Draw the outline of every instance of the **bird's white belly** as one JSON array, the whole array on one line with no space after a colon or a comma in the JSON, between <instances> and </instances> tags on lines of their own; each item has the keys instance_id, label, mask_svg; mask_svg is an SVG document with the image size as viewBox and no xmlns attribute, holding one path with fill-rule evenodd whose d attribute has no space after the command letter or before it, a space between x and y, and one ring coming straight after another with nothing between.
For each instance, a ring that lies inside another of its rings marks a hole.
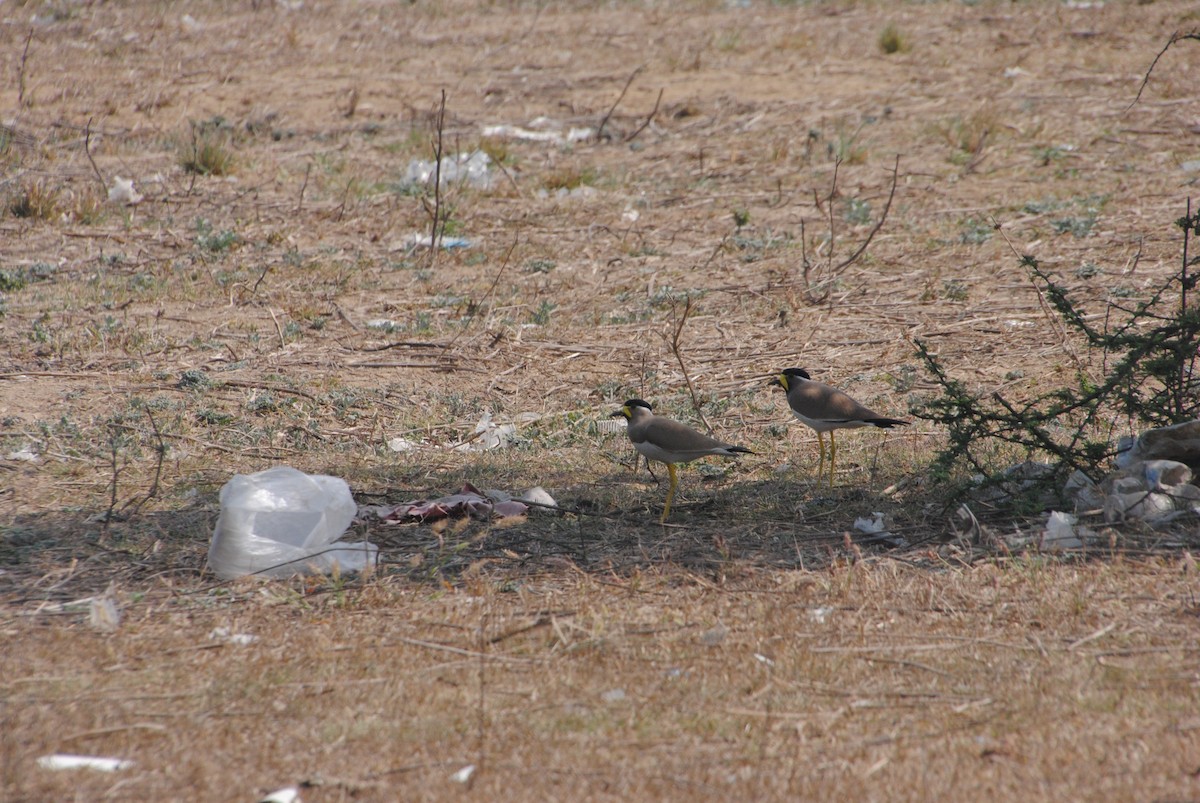
<instances>
[{"instance_id":1,"label":"bird's white belly","mask_svg":"<svg viewBox=\"0 0 1200 803\"><path fill-rule=\"evenodd\" d=\"M648 441L637 443L634 444L637 451L644 456L652 460L664 463L670 463L681 462L689 458L685 456L681 456L677 453L673 454L666 451L660 447Z\"/></svg>"},{"instance_id":2,"label":"bird's white belly","mask_svg":"<svg viewBox=\"0 0 1200 803\"><path fill-rule=\"evenodd\" d=\"M865 422L853 420L839 420L817 419L811 418L793 410L795 417L809 427L820 433L831 431L838 428L855 428L869 426Z\"/></svg>"}]
</instances>

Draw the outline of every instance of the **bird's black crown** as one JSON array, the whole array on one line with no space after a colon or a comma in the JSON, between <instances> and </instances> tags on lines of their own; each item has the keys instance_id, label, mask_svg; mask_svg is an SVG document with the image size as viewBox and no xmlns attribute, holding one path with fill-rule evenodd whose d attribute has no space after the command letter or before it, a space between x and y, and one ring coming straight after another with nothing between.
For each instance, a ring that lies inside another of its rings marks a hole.
<instances>
[{"instance_id":1,"label":"bird's black crown","mask_svg":"<svg viewBox=\"0 0 1200 803\"><path fill-rule=\"evenodd\" d=\"M632 414L631 409L638 407L644 408L648 410L652 409L651 405L646 401L639 399L631 399L624 402L622 408L612 413L609 417L624 417L630 420L632 419Z\"/></svg>"}]
</instances>

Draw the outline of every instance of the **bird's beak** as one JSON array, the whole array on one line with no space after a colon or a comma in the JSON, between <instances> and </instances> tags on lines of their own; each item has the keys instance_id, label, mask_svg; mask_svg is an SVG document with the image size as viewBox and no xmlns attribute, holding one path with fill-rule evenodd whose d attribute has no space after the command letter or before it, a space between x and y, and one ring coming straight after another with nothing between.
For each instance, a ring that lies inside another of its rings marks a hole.
<instances>
[{"instance_id":1,"label":"bird's beak","mask_svg":"<svg viewBox=\"0 0 1200 803\"><path fill-rule=\"evenodd\" d=\"M788 388L786 375L781 374L771 379L768 386L780 386L786 391Z\"/></svg>"},{"instance_id":2,"label":"bird's beak","mask_svg":"<svg viewBox=\"0 0 1200 803\"><path fill-rule=\"evenodd\" d=\"M609 417L624 417L628 418L628 407L622 407L621 409L611 413Z\"/></svg>"}]
</instances>

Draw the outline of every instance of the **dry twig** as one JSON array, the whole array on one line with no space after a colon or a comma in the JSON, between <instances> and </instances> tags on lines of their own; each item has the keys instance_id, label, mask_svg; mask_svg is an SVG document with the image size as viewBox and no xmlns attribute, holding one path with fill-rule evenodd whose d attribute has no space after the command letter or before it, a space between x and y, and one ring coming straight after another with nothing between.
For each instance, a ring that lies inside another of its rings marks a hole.
<instances>
[{"instance_id":1,"label":"dry twig","mask_svg":"<svg viewBox=\"0 0 1200 803\"><path fill-rule=\"evenodd\" d=\"M674 355L679 364L690 394L694 410L708 432L712 434L713 430L705 418L697 395L682 355L681 334L692 308L692 301L690 295L686 297L683 313L675 323L670 343ZM677 307L673 304L672 310L673 318Z\"/></svg>"},{"instance_id":2,"label":"dry twig","mask_svg":"<svg viewBox=\"0 0 1200 803\"><path fill-rule=\"evenodd\" d=\"M309 162L306 169L304 180L300 189L295 212L298 214L302 211L302 206L306 189L309 181L313 163Z\"/></svg>"},{"instance_id":3,"label":"dry twig","mask_svg":"<svg viewBox=\"0 0 1200 803\"><path fill-rule=\"evenodd\" d=\"M645 69L645 65L641 65L631 73L619 95L601 121L597 129L596 136L597 141L602 140L604 129L611 117L617 107L623 99L632 83L639 74ZM655 108L657 111L657 103Z\"/></svg>"},{"instance_id":4,"label":"dry twig","mask_svg":"<svg viewBox=\"0 0 1200 803\"><path fill-rule=\"evenodd\" d=\"M651 124L659 109L663 95L664 90L660 88L654 107L643 123L629 135L625 138L625 142L630 142L634 139L647 127Z\"/></svg>"},{"instance_id":5,"label":"dry twig","mask_svg":"<svg viewBox=\"0 0 1200 803\"><path fill-rule=\"evenodd\" d=\"M107 185L92 155L90 148L90 142L92 118L89 118L85 130L84 145L87 158L91 165L103 192L107 189Z\"/></svg>"},{"instance_id":6,"label":"dry twig","mask_svg":"<svg viewBox=\"0 0 1200 803\"><path fill-rule=\"evenodd\" d=\"M519 234L517 234L505 255L501 265L497 271L491 283L480 300L476 302L472 301L470 306L474 307L477 312L482 310L487 301L491 297L510 262L513 253L519 242ZM469 327L463 326L445 346L440 357L444 357L465 333Z\"/></svg>"},{"instance_id":7,"label":"dry twig","mask_svg":"<svg viewBox=\"0 0 1200 803\"><path fill-rule=\"evenodd\" d=\"M841 163L840 159L835 161L833 177L829 193L824 203L814 190L814 201L818 210L827 216L829 252L820 268L818 277L813 277L814 266L808 255L805 233L804 220L801 221L802 274L805 298L812 304L822 303L830 297L828 285L861 258L887 220L895 197L898 181L899 154L894 163L889 194L879 218L855 251L839 262L834 263L834 254L836 247L836 232L834 210L834 202L837 196L838 169ZM815 287L823 287L823 292L817 292Z\"/></svg>"},{"instance_id":8,"label":"dry twig","mask_svg":"<svg viewBox=\"0 0 1200 803\"><path fill-rule=\"evenodd\" d=\"M1139 102L1144 90L1148 84L1152 72L1161 58L1174 43L1181 40L1186 39L1200 40L1200 31L1195 31L1185 34L1181 34L1177 31L1172 34L1167 42L1155 57L1144 75L1143 80L1134 99L1126 109L1126 112Z\"/></svg>"},{"instance_id":9,"label":"dry twig","mask_svg":"<svg viewBox=\"0 0 1200 803\"><path fill-rule=\"evenodd\" d=\"M26 76L26 71L28 52L33 32L32 26L27 34L19 64L18 79L18 107L25 106Z\"/></svg>"},{"instance_id":10,"label":"dry twig","mask_svg":"<svg viewBox=\"0 0 1200 803\"><path fill-rule=\"evenodd\" d=\"M432 221L429 264L432 267L436 260L438 250L445 227L444 214L442 209L441 186L441 173L443 153L443 141L445 118L446 93L443 88L436 120L436 128L434 144L434 204L432 212Z\"/></svg>"},{"instance_id":11,"label":"dry twig","mask_svg":"<svg viewBox=\"0 0 1200 803\"><path fill-rule=\"evenodd\" d=\"M129 516L135 515L149 501L157 496L162 473L163 465L167 448L164 438L149 407L144 405L142 408L149 422L157 442L155 447L156 459L155 473L150 488L145 495L136 501L132 500L128 501L122 509L122 514ZM132 510L126 511L132 504Z\"/></svg>"}]
</instances>

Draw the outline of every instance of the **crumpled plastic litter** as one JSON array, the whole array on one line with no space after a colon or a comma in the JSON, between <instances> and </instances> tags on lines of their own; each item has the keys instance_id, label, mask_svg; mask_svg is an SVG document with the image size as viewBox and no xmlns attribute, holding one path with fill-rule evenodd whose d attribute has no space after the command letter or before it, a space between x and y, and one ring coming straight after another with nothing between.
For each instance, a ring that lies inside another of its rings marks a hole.
<instances>
[{"instance_id":1,"label":"crumpled plastic litter","mask_svg":"<svg viewBox=\"0 0 1200 803\"><path fill-rule=\"evenodd\" d=\"M859 543L867 544L874 543L882 543L890 547L897 548L908 546L907 538L890 533L885 522L885 514L881 512L874 512L872 517L858 517L853 524L853 529L869 537L863 539L859 539Z\"/></svg>"},{"instance_id":2,"label":"crumpled plastic litter","mask_svg":"<svg viewBox=\"0 0 1200 803\"><path fill-rule=\"evenodd\" d=\"M1071 514L1054 510L1048 517L1046 527L1041 536L1039 546L1044 551L1053 551L1083 548L1084 544L1079 535L1096 535L1085 528L1077 528L1078 518Z\"/></svg>"},{"instance_id":3,"label":"crumpled plastic litter","mask_svg":"<svg viewBox=\"0 0 1200 803\"><path fill-rule=\"evenodd\" d=\"M465 442L452 447L456 451L473 452L490 450L509 446L515 440L517 428L514 424L498 424L494 422L490 411L485 411L477 423L472 436Z\"/></svg>"},{"instance_id":4,"label":"crumpled plastic litter","mask_svg":"<svg viewBox=\"0 0 1200 803\"><path fill-rule=\"evenodd\" d=\"M106 772L114 772L134 766L134 762L129 760L106 757L87 756L70 754L53 754L40 757L37 761L38 765L46 769L60 770L71 769L91 769Z\"/></svg>"},{"instance_id":5,"label":"crumpled plastic litter","mask_svg":"<svg viewBox=\"0 0 1200 803\"><path fill-rule=\"evenodd\" d=\"M35 463L40 461L40 457L33 449L33 444L25 446L18 450L8 453L5 457L5 459L16 461L31 462Z\"/></svg>"},{"instance_id":6,"label":"crumpled plastic litter","mask_svg":"<svg viewBox=\"0 0 1200 803\"><path fill-rule=\"evenodd\" d=\"M982 547L986 549L996 549L1005 543L1004 539L991 528L981 523L967 504L961 504L950 519L950 524L961 545L965 547Z\"/></svg>"},{"instance_id":7,"label":"crumpled plastic litter","mask_svg":"<svg viewBox=\"0 0 1200 803\"><path fill-rule=\"evenodd\" d=\"M431 232L412 232L391 243L389 247L391 251L399 251L410 252L420 248L430 248ZM468 238L449 236L441 236L438 241L439 248L446 250L471 247L472 243Z\"/></svg>"},{"instance_id":8,"label":"crumpled plastic litter","mask_svg":"<svg viewBox=\"0 0 1200 803\"><path fill-rule=\"evenodd\" d=\"M1095 483L1078 471L1069 478L1065 490L1068 496L1073 499L1077 513L1102 511L1105 522L1116 523L1129 519L1140 519L1153 525L1164 524L1187 515L1200 514L1200 488L1193 484L1193 470L1184 463L1168 459L1128 460L1124 467Z\"/></svg>"},{"instance_id":9,"label":"crumpled plastic litter","mask_svg":"<svg viewBox=\"0 0 1200 803\"><path fill-rule=\"evenodd\" d=\"M343 572L360 571L376 563L379 548L368 542L346 543L337 540L348 528L357 510L348 486L343 479L325 475L310 475L288 466L279 466L250 475L235 475L220 491L221 512L215 527L208 558L209 567L223 580L252 574L268 577L287 577L297 574L326 574L338 570Z\"/></svg>"},{"instance_id":10,"label":"crumpled plastic litter","mask_svg":"<svg viewBox=\"0 0 1200 803\"><path fill-rule=\"evenodd\" d=\"M297 787L286 787L273 791L259 801L259 803L300 803L299 791Z\"/></svg>"},{"instance_id":11,"label":"crumpled plastic litter","mask_svg":"<svg viewBox=\"0 0 1200 803\"><path fill-rule=\"evenodd\" d=\"M951 526L958 538L959 545L970 549L1003 550L1008 552L1030 548L1045 552L1053 552L1083 548L1086 542L1098 538L1097 533L1079 524L1078 516L1060 511L1050 512L1042 528L1030 528L1009 533L1002 533L981 523L970 508L962 503L950 520Z\"/></svg>"},{"instance_id":12,"label":"crumpled plastic litter","mask_svg":"<svg viewBox=\"0 0 1200 803\"><path fill-rule=\"evenodd\" d=\"M123 178L119 176L114 176L113 183L108 192L108 200L112 202L127 205L135 205L143 200L143 196L134 189L133 180Z\"/></svg>"},{"instance_id":13,"label":"crumpled plastic litter","mask_svg":"<svg viewBox=\"0 0 1200 803\"><path fill-rule=\"evenodd\" d=\"M455 772L450 776L452 781L462 784L469 784L476 770L476 766L472 764L463 767Z\"/></svg>"},{"instance_id":14,"label":"crumpled plastic litter","mask_svg":"<svg viewBox=\"0 0 1200 803\"><path fill-rule=\"evenodd\" d=\"M1177 486L1190 483L1193 477L1193 472L1187 465L1173 460L1162 459L1146 460L1142 465L1142 474L1148 487L1167 492Z\"/></svg>"},{"instance_id":15,"label":"crumpled plastic litter","mask_svg":"<svg viewBox=\"0 0 1200 803\"><path fill-rule=\"evenodd\" d=\"M101 632L110 633L114 632L119 628L122 617L121 610L115 598L114 586L110 584L109 589L102 595L91 599L89 605L89 626Z\"/></svg>"},{"instance_id":16,"label":"crumpled plastic litter","mask_svg":"<svg viewBox=\"0 0 1200 803\"><path fill-rule=\"evenodd\" d=\"M1144 520L1151 523L1158 523L1175 513L1175 503L1169 495L1141 490L1126 493L1114 492L1106 496L1104 504L1104 517L1106 522L1117 523L1129 518Z\"/></svg>"},{"instance_id":17,"label":"crumpled plastic litter","mask_svg":"<svg viewBox=\"0 0 1200 803\"><path fill-rule=\"evenodd\" d=\"M871 518L865 517L857 517L853 525L854 529L866 534L876 534L886 532L887 529L884 520L884 514L880 512L875 512Z\"/></svg>"},{"instance_id":18,"label":"crumpled plastic litter","mask_svg":"<svg viewBox=\"0 0 1200 803\"><path fill-rule=\"evenodd\" d=\"M554 123L543 116L531 121L531 126L537 126L537 129L504 124L484 126L482 133L484 137L507 138L535 142L543 142L556 145L562 145L591 139L595 134L594 128L586 127L582 128L572 127L564 132L560 129L553 128Z\"/></svg>"},{"instance_id":19,"label":"crumpled plastic litter","mask_svg":"<svg viewBox=\"0 0 1200 803\"><path fill-rule=\"evenodd\" d=\"M442 185L461 182L480 189L489 189L493 178L490 168L491 160L487 153L481 150L476 150L471 152L442 157L440 173L437 169L438 161L414 159L410 162L401 183L410 186L428 185L432 182L436 172Z\"/></svg>"},{"instance_id":20,"label":"crumpled plastic litter","mask_svg":"<svg viewBox=\"0 0 1200 803\"><path fill-rule=\"evenodd\" d=\"M1165 524L1182 517L1200 515L1200 488L1194 482L1194 468L1200 465L1200 418L1145 431L1136 437L1122 437L1115 463L1118 470L1097 483L1083 480L1068 485L1068 494L1074 499L1077 511L1101 509L1107 522L1116 523L1131 518L1141 519L1154 526Z\"/></svg>"},{"instance_id":21,"label":"crumpled plastic litter","mask_svg":"<svg viewBox=\"0 0 1200 803\"><path fill-rule=\"evenodd\" d=\"M377 513L381 519L390 522L404 522L409 521L430 522L447 518L461 518L467 516L478 519L486 519L496 516L500 518L523 515L528 512L529 506L513 499L507 494L497 491L480 491L468 482L464 484L458 493L431 500L417 500L400 504L390 508L378 508Z\"/></svg>"},{"instance_id":22,"label":"crumpled plastic litter","mask_svg":"<svg viewBox=\"0 0 1200 803\"><path fill-rule=\"evenodd\" d=\"M553 497L541 486L535 486L524 493L518 500L524 502L534 507L549 509L557 508L557 504Z\"/></svg>"},{"instance_id":23,"label":"crumpled plastic litter","mask_svg":"<svg viewBox=\"0 0 1200 803\"><path fill-rule=\"evenodd\" d=\"M978 501L990 504L1005 504L1045 484L1053 475L1055 471L1054 467L1046 463L1028 460L1007 468L991 482L985 483L983 475L975 475L972 479L979 487L972 492L972 496ZM1051 506L1056 498L1051 488L1047 486L1042 492L1039 502L1046 506Z\"/></svg>"},{"instance_id":24,"label":"crumpled plastic litter","mask_svg":"<svg viewBox=\"0 0 1200 803\"><path fill-rule=\"evenodd\" d=\"M388 448L393 452L402 453L413 451L416 447L415 443L401 436L396 436L387 441Z\"/></svg>"}]
</instances>

